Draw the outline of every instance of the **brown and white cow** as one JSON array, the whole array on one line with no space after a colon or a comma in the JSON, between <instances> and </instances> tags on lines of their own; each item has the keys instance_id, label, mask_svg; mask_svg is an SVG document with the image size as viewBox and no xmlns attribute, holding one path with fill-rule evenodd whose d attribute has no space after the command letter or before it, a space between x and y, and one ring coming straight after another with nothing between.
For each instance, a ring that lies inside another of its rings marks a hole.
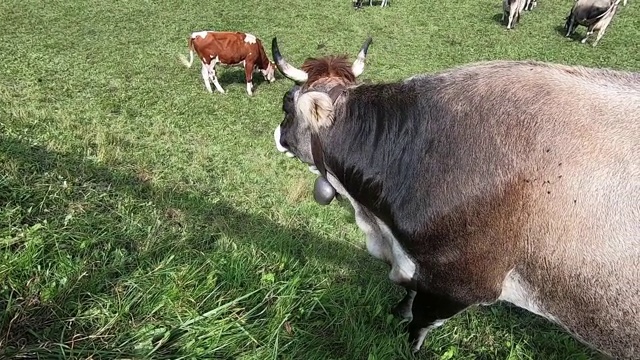
<instances>
[{"instance_id":1,"label":"brown and white cow","mask_svg":"<svg viewBox=\"0 0 640 360\"><path fill-rule=\"evenodd\" d=\"M181 55L181 60L185 66L190 68L193 62L195 52L200 59L202 64L201 74L207 90L212 93L211 80L220 93L226 93L217 80L216 67L218 63L229 66L241 66L245 69L246 91L251 97L253 86L253 73L256 68L262 73L265 79L270 82L275 81L275 66L268 58L261 42L257 37L249 33L233 32L201 31L192 33L188 41L188 46L190 50L190 57L188 61Z\"/></svg>"},{"instance_id":2,"label":"brown and white cow","mask_svg":"<svg viewBox=\"0 0 640 360\"><path fill-rule=\"evenodd\" d=\"M332 57L306 60L300 70L285 62L274 38L272 46L274 60L282 73L298 83L283 98L284 119L274 132L277 150L289 153L308 165L314 165L328 186L350 201L356 212L356 223L365 234L368 252L391 265L390 280L406 288L407 294L393 311L410 319L409 336L415 352L419 350L428 331L472 305L507 301L559 324L579 339L609 356L624 359L640 359L640 73L525 61L497 61L477 63L381 84L357 84L352 64Z\"/></svg>"}]
</instances>

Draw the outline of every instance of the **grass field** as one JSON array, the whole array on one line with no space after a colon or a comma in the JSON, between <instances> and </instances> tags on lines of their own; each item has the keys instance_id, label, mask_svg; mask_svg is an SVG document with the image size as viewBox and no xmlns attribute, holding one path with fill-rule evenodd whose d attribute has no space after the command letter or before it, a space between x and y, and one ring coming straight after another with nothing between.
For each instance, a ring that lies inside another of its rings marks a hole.
<instances>
[{"instance_id":1,"label":"grass field","mask_svg":"<svg viewBox=\"0 0 640 360\"><path fill-rule=\"evenodd\" d=\"M292 83L281 76L273 85L259 81L254 97L247 98L241 69L221 69L219 74L227 95L205 93L198 65L188 70L179 61L191 32L206 29L247 31L257 35L269 47L272 36L277 36L284 56L298 66L306 57L345 52L353 58L368 33L373 37L363 81L389 81L473 61L495 59L530 59L632 70L640 70L640 4L633 0L621 8L597 48L564 38L560 28L573 0L541 0L534 12L526 13L517 29L509 32L499 22L500 0L394 0L390 8L351 9L351 0L242 1L238 0L188 1L3 0L0 4L0 305L0 358L311 359L395 359L409 356L403 324L387 311L403 294L387 280L387 267L368 255L349 208L335 203L324 208L314 203L311 194L314 177L304 166L277 153L272 141L273 128L282 120L281 98ZM432 333L418 357L425 359L592 359L593 353L545 320L499 303L491 307L469 309Z\"/></svg>"}]
</instances>

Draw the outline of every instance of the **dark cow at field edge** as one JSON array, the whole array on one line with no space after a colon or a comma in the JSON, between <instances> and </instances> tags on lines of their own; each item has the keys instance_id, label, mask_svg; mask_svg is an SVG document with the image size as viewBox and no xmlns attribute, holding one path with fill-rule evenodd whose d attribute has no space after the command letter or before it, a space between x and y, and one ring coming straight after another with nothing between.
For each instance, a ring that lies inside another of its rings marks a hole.
<instances>
[{"instance_id":1,"label":"dark cow at field edge","mask_svg":"<svg viewBox=\"0 0 640 360\"><path fill-rule=\"evenodd\" d=\"M216 76L216 67L218 63L229 66L242 66L245 71L246 91L250 97L253 93L253 74L256 68L262 73L265 79L270 82L275 81L275 66L268 58L261 41L252 34L239 32L200 31L192 33L188 41L188 45L190 52L190 57L188 61L182 55L181 60L185 66L190 68L193 62L195 51L202 64L201 74L207 90L212 94L211 81L220 93L225 93Z\"/></svg>"},{"instance_id":2,"label":"dark cow at field edge","mask_svg":"<svg viewBox=\"0 0 640 360\"><path fill-rule=\"evenodd\" d=\"M274 132L277 148L314 167L339 194L348 199L356 211L356 223L365 234L368 252L390 265L389 279L407 289L406 296L392 311L409 319L409 338L415 351L420 350L427 332L472 305L507 301L557 323L582 341L607 355L622 359L640 358L640 74L636 73L525 61L495 61L468 65L382 84L358 84L355 78L363 71L367 41L354 65L337 56L306 60L300 70L289 64L280 53L275 37L272 43L273 58L282 74L298 83L283 98L284 119Z\"/></svg>"}]
</instances>

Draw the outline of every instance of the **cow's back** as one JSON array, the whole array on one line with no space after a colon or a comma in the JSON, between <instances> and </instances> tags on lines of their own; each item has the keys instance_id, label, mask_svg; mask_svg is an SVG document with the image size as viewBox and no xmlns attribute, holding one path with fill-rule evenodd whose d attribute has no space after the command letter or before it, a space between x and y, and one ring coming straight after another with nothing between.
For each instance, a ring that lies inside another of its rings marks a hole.
<instances>
[{"instance_id":1,"label":"cow's back","mask_svg":"<svg viewBox=\"0 0 640 360\"><path fill-rule=\"evenodd\" d=\"M604 13L612 6L613 2L610 0L579 0L574 6L573 14L578 22L586 25L591 24L597 22Z\"/></svg>"},{"instance_id":2,"label":"cow's back","mask_svg":"<svg viewBox=\"0 0 640 360\"><path fill-rule=\"evenodd\" d=\"M210 31L205 37L197 36L192 39L194 49L198 54L199 57L208 63L214 58L217 58L220 63L231 65L240 64L251 52L251 48L256 42L250 42L244 41L246 34L239 32L218 32Z\"/></svg>"}]
</instances>

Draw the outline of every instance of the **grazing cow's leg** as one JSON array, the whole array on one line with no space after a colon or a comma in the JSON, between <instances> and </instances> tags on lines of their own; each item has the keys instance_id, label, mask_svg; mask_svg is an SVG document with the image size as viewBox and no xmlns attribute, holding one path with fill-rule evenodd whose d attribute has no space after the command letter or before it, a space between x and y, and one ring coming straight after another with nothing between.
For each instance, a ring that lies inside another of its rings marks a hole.
<instances>
[{"instance_id":1,"label":"grazing cow's leg","mask_svg":"<svg viewBox=\"0 0 640 360\"><path fill-rule=\"evenodd\" d=\"M412 352L415 353L419 351L429 331L444 324L446 320L468 307L468 305L453 300L436 294L418 291L413 300L412 309L413 318L408 327L409 331L409 340L412 345Z\"/></svg>"},{"instance_id":2,"label":"grazing cow's leg","mask_svg":"<svg viewBox=\"0 0 640 360\"><path fill-rule=\"evenodd\" d=\"M603 36L608 26L612 19L614 14L610 14L608 18L604 19L603 18L603 22L598 30L598 33L596 39L591 46L595 47Z\"/></svg>"},{"instance_id":3,"label":"grazing cow's leg","mask_svg":"<svg viewBox=\"0 0 640 360\"><path fill-rule=\"evenodd\" d=\"M572 31L574 24L574 19L573 15L570 15L568 28L567 30L566 37L568 37L574 32Z\"/></svg>"},{"instance_id":4,"label":"grazing cow's leg","mask_svg":"<svg viewBox=\"0 0 640 360\"><path fill-rule=\"evenodd\" d=\"M600 39L601 39L605 32L606 26L598 30L597 36L595 40L592 45L594 48L598 43Z\"/></svg>"},{"instance_id":5,"label":"grazing cow's leg","mask_svg":"<svg viewBox=\"0 0 640 360\"><path fill-rule=\"evenodd\" d=\"M511 29L512 28L512 24L514 19L514 14L510 12L508 20L507 29Z\"/></svg>"},{"instance_id":6,"label":"grazing cow's leg","mask_svg":"<svg viewBox=\"0 0 640 360\"><path fill-rule=\"evenodd\" d=\"M246 60L244 66L245 72L246 90L249 96L252 96L252 89L253 87L252 80L254 65L254 63Z\"/></svg>"},{"instance_id":7,"label":"grazing cow's leg","mask_svg":"<svg viewBox=\"0 0 640 360\"><path fill-rule=\"evenodd\" d=\"M206 88L208 92L212 93L213 92L211 87L210 80L210 76L208 66L207 64L203 62L202 65L201 74Z\"/></svg>"},{"instance_id":8,"label":"grazing cow's leg","mask_svg":"<svg viewBox=\"0 0 640 360\"><path fill-rule=\"evenodd\" d=\"M217 90L218 91L223 94L225 93L225 91L221 86L218 81L216 73L215 67L217 63L216 62L212 62L210 65L210 69L209 70L210 77L214 84Z\"/></svg>"}]
</instances>

